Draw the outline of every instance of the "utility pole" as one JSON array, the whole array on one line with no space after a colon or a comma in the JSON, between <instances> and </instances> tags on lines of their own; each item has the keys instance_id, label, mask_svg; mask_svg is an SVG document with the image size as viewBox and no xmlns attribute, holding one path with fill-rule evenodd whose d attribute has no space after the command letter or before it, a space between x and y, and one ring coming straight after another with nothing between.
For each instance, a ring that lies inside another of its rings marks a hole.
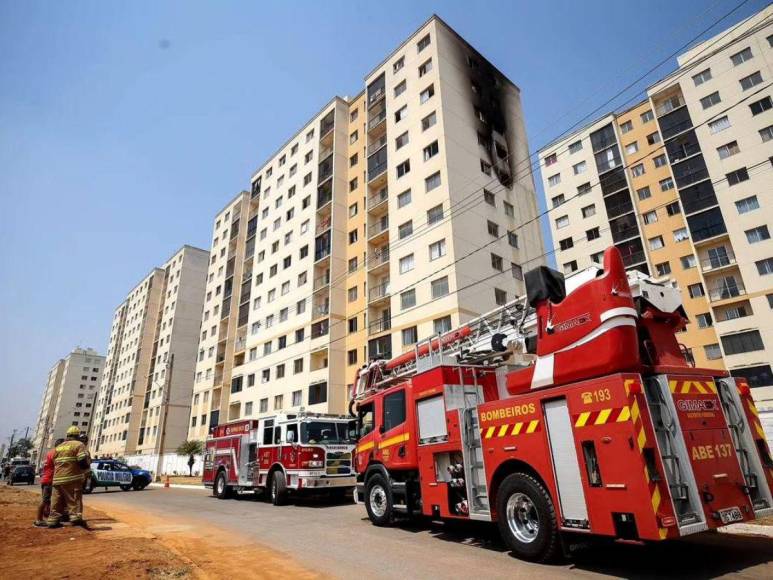
<instances>
[{"instance_id":1,"label":"utility pole","mask_svg":"<svg viewBox=\"0 0 773 580\"><path fill-rule=\"evenodd\" d=\"M156 473L156 481L160 481L163 458L164 445L165 441L167 418L170 399L171 383L174 360L174 353L171 352L167 369L167 374L164 386L163 406L162 411L163 415L159 443L158 459Z\"/></svg>"}]
</instances>

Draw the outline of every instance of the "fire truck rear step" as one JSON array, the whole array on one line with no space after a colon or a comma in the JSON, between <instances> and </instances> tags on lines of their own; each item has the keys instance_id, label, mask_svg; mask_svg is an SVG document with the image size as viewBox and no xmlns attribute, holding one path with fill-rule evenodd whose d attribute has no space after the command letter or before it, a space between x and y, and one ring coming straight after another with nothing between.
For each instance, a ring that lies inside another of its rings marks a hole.
<instances>
[{"instance_id":1,"label":"fire truck rear step","mask_svg":"<svg viewBox=\"0 0 773 580\"><path fill-rule=\"evenodd\" d=\"M697 485L692 471L686 446L682 437L673 400L668 384L668 376L660 375L646 379L644 389L656 436L658 446L665 470L665 475L671 494L674 508L682 533L689 533L704 529L706 525L699 497Z\"/></svg>"},{"instance_id":2,"label":"fire truck rear step","mask_svg":"<svg viewBox=\"0 0 773 580\"><path fill-rule=\"evenodd\" d=\"M750 426L743 410L743 405L733 378L717 380L718 392L742 471L749 493L755 513L758 517L773 514L773 499L767 485L761 462L753 441Z\"/></svg>"}]
</instances>

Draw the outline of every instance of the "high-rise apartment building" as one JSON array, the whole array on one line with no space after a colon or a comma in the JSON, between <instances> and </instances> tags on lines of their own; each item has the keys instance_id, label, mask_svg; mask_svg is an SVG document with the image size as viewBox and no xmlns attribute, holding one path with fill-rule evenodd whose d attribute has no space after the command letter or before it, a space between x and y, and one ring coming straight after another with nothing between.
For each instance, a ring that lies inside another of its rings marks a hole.
<instances>
[{"instance_id":1,"label":"high-rise apartment building","mask_svg":"<svg viewBox=\"0 0 773 580\"><path fill-rule=\"evenodd\" d=\"M364 91L354 98L334 98L252 174L250 193L242 193L216 216L188 437L201 439L215 423L289 410L344 412L356 369L372 358L393 356L412 348L417 341L452 327L523 294L522 270L543 263L543 249L527 143L518 88L435 15L365 77Z\"/></svg>"},{"instance_id":2,"label":"high-rise apartment building","mask_svg":"<svg viewBox=\"0 0 773 580\"><path fill-rule=\"evenodd\" d=\"M773 208L773 106L771 84L773 80L773 7L768 8L679 56L677 70L648 89L648 99L623 112L610 114L540 151L543 179L558 264L567 275L598 261L602 248L614 243L623 254L626 265L680 286L691 323L680 339L700 366L726 368L734 375L748 377L761 410L773 411L773 241L770 236L771 220L767 211Z\"/></svg>"},{"instance_id":3,"label":"high-rise apartment building","mask_svg":"<svg viewBox=\"0 0 773 580\"><path fill-rule=\"evenodd\" d=\"M36 459L44 456L46 451L52 447L57 438L63 438L68 427L73 425L78 427L84 432L88 432L92 422L97 392L101 381L105 358L92 349L75 348L65 358L58 360L49 372L46 387L44 391L33 439L33 452Z\"/></svg>"},{"instance_id":4,"label":"high-rise apartment building","mask_svg":"<svg viewBox=\"0 0 773 580\"><path fill-rule=\"evenodd\" d=\"M129 293L126 299L116 310L113 318L103 379L99 391L94 421L91 431L90 448L96 456L159 456L166 452L173 452L186 437L202 312L209 252L189 246L183 246L162 266L154 269Z\"/></svg>"}]
</instances>

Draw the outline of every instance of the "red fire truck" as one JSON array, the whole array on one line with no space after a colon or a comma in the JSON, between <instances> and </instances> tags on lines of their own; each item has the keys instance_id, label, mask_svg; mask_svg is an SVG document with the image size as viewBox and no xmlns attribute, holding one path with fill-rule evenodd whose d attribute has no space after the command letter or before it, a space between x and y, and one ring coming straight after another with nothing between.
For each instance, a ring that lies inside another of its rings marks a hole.
<instances>
[{"instance_id":1,"label":"red fire truck","mask_svg":"<svg viewBox=\"0 0 773 580\"><path fill-rule=\"evenodd\" d=\"M230 497L235 492L256 492L269 489L271 501L275 506L286 503L288 494L306 491L326 491L332 495L344 495L355 486L355 477L352 466L352 455L354 447L355 425L350 417L299 412L295 414L287 413L259 419L236 421L214 427L205 444L203 484L213 489L213 494L221 499Z\"/></svg>"},{"instance_id":2,"label":"red fire truck","mask_svg":"<svg viewBox=\"0 0 773 580\"><path fill-rule=\"evenodd\" d=\"M353 394L359 437L355 458L357 477L356 499L364 504L374 525L385 526L401 514L448 519L494 521L514 555L534 561L548 561L579 535L593 535L628 541L662 541L772 514L773 463L746 381L718 370L695 368L674 334L687 324L678 289L656 283L635 271L626 275L619 251L612 247L604 253L603 269L594 268L565 280L561 274L542 266L526 275L527 299L514 301L455 330L417 344L414 350L389 361L374 361L359 371Z\"/></svg>"}]
</instances>

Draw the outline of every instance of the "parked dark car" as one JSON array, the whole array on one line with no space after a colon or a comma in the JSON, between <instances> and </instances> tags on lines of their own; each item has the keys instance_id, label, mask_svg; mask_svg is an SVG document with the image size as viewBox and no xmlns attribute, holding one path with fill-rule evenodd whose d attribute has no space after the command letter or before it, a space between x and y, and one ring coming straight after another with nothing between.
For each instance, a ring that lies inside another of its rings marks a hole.
<instances>
[{"instance_id":1,"label":"parked dark car","mask_svg":"<svg viewBox=\"0 0 773 580\"><path fill-rule=\"evenodd\" d=\"M20 464L12 467L9 475L8 484L13 485L16 483L26 483L32 486L35 482L35 470L33 466L28 464Z\"/></svg>"}]
</instances>

